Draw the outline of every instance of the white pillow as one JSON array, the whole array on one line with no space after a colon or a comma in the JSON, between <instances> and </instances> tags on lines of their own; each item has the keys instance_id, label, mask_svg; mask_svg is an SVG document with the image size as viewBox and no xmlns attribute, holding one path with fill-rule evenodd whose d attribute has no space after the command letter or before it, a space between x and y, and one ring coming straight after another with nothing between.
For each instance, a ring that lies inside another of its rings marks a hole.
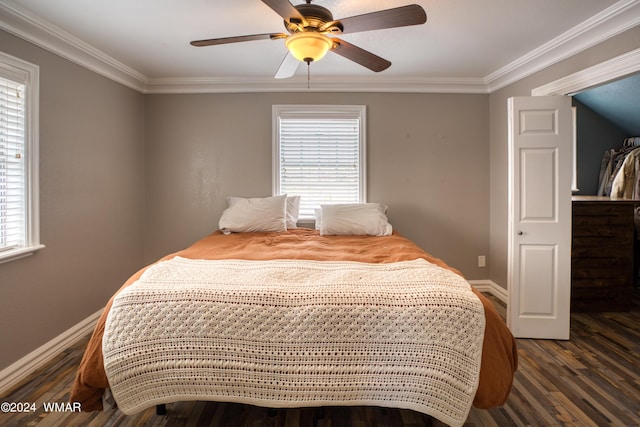
<instances>
[{"instance_id":1,"label":"white pillow","mask_svg":"<svg viewBox=\"0 0 640 427\"><path fill-rule=\"evenodd\" d=\"M319 230L321 229L322 215L322 209L320 208L316 208L314 209L315 219L315 230Z\"/></svg>"},{"instance_id":2,"label":"white pillow","mask_svg":"<svg viewBox=\"0 0 640 427\"><path fill-rule=\"evenodd\" d=\"M227 197L228 208L222 214L219 221L219 228L226 234L233 232L259 232L276 231L274 232L286 231L286 211L287 195L271 197L257 198Z\"/></svg>"},{"instance_id":3,"label":"white pillow","mask_svg":"<svg viewBox=\"0 0 640 427\"><path fill-rule=\"evenodd\" d=\"M319 230L321 235L363 235L384 236L392 234L392 227L389 223L386 214L387 206L376 203L366 203L364 204L349 204L321 205L320 222Z\"/></svg>"},{"instance_id":4,"label":"white pillow","mask_svg":"<svg viewBox=\"0 0 640 427\"><path fill-rule=\"evenodd\" d=\"M286 209L286 223L287 229L293 228L297 228L297 224L299 215L300 196L287 196Z\"/></svg>"}]
</instances>

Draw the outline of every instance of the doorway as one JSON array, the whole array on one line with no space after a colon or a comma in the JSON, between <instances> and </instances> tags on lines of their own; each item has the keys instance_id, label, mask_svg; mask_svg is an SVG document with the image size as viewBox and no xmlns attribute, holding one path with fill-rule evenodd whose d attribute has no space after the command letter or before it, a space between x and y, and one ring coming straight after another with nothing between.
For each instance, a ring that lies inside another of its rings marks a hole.
<instances>
[{"instance_id":1,"label":"doorway","mask_svg":"<svg viewBox=\"0 0 640 427\"><path fill-rule=\"evenodd\" d=\"M606 85L608 83L626 78L634 75L640 73L640 48L627 53L557 80L532 90L532 95L536 96L545 95L575 95L586 90ZM570 245L571 241L564 244Z\"/></svg>"}]
</instances>

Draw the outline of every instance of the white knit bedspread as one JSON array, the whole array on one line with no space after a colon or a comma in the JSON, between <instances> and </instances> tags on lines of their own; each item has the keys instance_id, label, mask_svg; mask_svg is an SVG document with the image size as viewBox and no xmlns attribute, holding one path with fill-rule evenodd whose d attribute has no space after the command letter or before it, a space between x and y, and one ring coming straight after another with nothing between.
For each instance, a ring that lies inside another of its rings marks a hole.
<instances>
[{"instance_id":1,"label":"white knit bedspread","mask_svg":"<svg viewBox=\"0 0 640 427\"><path fill-rule=\"evenodd\" d=\"M113 395L120 409L129 415L156 404L187 400L202 400L238 402L269 407L349 406L370 405L411 409L428 414L450 425L462 425L467 418L478 383L485 321L482 305L465 280L454 273L421 259L387 264L286 260L264 261L225 260L191 260L177 257L151 266L139 280L117 295L107 319L103 342L104 365Z\"/></svg>"}]
</instances>

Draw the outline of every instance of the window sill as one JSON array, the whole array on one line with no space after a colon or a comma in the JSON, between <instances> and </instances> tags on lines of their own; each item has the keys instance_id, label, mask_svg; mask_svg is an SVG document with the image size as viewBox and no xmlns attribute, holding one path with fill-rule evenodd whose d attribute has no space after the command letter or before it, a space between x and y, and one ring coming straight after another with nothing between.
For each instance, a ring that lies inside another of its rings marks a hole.
<instances>
[{"instance_id":1,"label":"window sill","mask_svg":"<svg viewBox=\"0 0 640 427\"><path fill-rule=\"evenodd\" d=\"M12 249L0 252L0 264L8 262L29 256L33 255L37 251L44 248L46 245L39 244L31 246Z\"/></svg>"}]
</instances>

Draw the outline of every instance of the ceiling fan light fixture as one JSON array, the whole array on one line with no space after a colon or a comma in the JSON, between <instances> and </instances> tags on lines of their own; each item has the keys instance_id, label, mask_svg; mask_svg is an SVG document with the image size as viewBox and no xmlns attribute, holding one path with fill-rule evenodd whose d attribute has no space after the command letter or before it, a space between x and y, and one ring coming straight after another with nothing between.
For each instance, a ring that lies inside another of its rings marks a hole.
<instances>
[{"instance_id":1,"label":"ceiling fan light fixture","mask_svg":"<svg viewBox=\"0 0 640 427\"><path fill-rule=\"evenodd\" d=\"M307 62L317 61L324 57L328 51L332 48L333 44L332 40L330 38L323 34L315 32L300 32L290 35L285 41L285 45L293 56L300 61Z\"/></svg>"}]
</instances>

